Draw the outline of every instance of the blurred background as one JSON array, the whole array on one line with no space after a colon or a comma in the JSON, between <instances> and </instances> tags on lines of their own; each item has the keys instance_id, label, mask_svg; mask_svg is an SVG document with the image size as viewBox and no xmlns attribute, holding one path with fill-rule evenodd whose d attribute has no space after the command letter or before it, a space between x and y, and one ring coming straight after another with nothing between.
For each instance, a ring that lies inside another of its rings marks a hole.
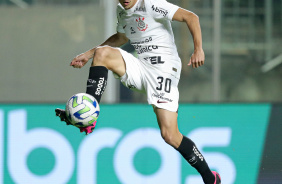
<instances>
[{"instance_id":1,"label":"blurred background","mask_svg":"<svg viewBox=\"0 0 282 184\"><path fill-rule=\"evenodd\" d=\"M185 24L176 22L172 23L178 50L183 62L183 70L179 86L181 103L190 102L282 102L282 54L281 50L282 42L282 0L171 0L171 2L194 12L199 16L202 29L203 41L203 46L206 56L206 61L203 67L196 69L186 66L193 51L193 44L191 36ZM115 11L116 2L105 0L17 0L0 0L0 44L1 66L0 72L1 78L0 102L65 102L72 94L85 91L86 81L90 64L80 70L71 68L69 64L73 57L101 43L109 36L114 33L116 24ZM134 93L120 85L119 81L111 80L108 89L109 93L104 96L102 100L106 103L121 102L146 102L146 95ZM132 51L130 46L126 45L125 50Z\"/></svg>"},{"instance_id":2,"label":"blurred background","mask_svg":"<svg viewBox=\"0 0 282 184\"><path fill-rule=\"evenodd\" d=\"M134 178L136 183L161 183L166 184L171 178L175 183L198 184L202 183L196 172L189 167L169 150L162 152L158 149L172 149L164 146L137 151L134 167L140 175L140 180L129 174L122 181L122 174L115 166L127 161L128 157L121 158L123 145L146 145L157 139L153 136L159 132L154 114L147 104L145 95L130 91L112 77L109 78L107 90L102 99L100 120L96 132L86 137L80 136L74 127L58 124L59 120L54 116L54 108L59 107L64 108L64 104L73 94L85 91L90 61L83 69L74 69L68 65L75 56L103 42L106 38L115 33L116 19L115 11L117 0L0 0L0 123L0 183L110 183L133 183L124 180ZM194 137L200 148L210 161L212 168L221 172L225 184L282 184L282 149L280 145L282 140L282 23L282 0L167 0L195 13L200 17L203 39L203 46L206 56L205 65L197 69L186 66L194 49L192 38L185 24L172 22L176 43L183 65L179 86L180 96L179 126L183 134ZM170 174L162 173L160 180L147 180L143 182L142 177L149 178L160 171L161 166L168 168ZM164 165L166 156L161 153L166 153L175 161L176 165ZM122 48L134 54L133 48L127 43ZM84 158L95 157L93 166ZM130 142L132 134L137 136L135 142ZM146 139L137 137L139 130ZM214 163L212 158L216 158L221 162ZM92 174L84 175L90 170ZM214 143L204 142L210 140ZM175 169L172 173L171 167Z\"/></svg>"}]
</instances>

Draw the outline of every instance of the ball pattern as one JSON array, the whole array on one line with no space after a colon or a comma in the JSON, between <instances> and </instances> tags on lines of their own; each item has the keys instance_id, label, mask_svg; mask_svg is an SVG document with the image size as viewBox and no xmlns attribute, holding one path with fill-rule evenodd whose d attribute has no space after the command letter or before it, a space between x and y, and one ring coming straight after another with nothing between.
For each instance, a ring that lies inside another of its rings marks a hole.
<instances>
[{"instance_id":1,"label":"ball pattern","mask_svg":"<svg viewBox=\"0 0 282 184\"><path fill-rule=\"evenodd\" d=\"M73 95L68 101L66 105L66 114L69 121L74 125L78 127L86 127L93 124L98 118L100 112L100 108L98 103L96 99L92 96L88 94L84 93L80 93Z\"/></svg>"}]
</instances>

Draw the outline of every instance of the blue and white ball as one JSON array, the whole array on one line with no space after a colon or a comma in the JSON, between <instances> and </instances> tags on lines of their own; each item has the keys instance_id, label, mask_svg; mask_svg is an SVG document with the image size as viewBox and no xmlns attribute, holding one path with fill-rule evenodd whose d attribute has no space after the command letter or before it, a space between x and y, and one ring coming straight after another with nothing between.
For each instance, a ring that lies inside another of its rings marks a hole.
<instances>
[{"instance_id":1,"label":"blue and white ball","mask_svg":"<svg viewBox=\"0 0 282 184\"><path fill-rule=\"evenodd\" d=\"M68 119L74 126L81 127L86 127L93 124L98 118L100 112L100 108L98 103L96 99L92 96L88 94L84 93L80 93L73 95L68 101L66 105L66 115Z\"/></svg>"}]
</instances>

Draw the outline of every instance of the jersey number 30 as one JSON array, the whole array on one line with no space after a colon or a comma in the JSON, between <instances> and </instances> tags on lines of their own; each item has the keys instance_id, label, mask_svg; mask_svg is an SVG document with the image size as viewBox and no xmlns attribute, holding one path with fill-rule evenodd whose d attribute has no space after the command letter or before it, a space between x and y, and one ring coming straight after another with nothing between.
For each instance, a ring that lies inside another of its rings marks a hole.
<instances>
[{"instance_id":1,"label":"jersey number 30","mask_svg":"<svg viewBox=\"0 0 282 184\"><path fill-rule=\"evenodd\" d=\"M157 89L155 90L157 90L161 91L163 88L163 83L165 83L164 87L164 91L168 93L170 93L171 89L171 79L167 78L164 79L164 78L160 76L156 79L158 79L159 86L155 88Z\"/></svg>"}]
</instances>

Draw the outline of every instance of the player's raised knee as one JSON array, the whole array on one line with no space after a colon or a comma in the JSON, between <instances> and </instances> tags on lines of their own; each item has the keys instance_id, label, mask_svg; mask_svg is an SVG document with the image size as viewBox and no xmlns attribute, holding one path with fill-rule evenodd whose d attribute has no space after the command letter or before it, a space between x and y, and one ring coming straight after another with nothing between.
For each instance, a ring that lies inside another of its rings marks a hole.
<instances>
[{"instance_id":1,"label":"player's raised knee","mask_svg":"<svg viewBox=\"0 0 282 184\"><path fill-rule=\"evenodd\" d=\"M112 49L111 47L107 46L101 46L103 47L99 47L95 50L92 66L96 66L99 65L106 66L107 68L107 63L109 60Z\"/></svg>"}]
</instances>

